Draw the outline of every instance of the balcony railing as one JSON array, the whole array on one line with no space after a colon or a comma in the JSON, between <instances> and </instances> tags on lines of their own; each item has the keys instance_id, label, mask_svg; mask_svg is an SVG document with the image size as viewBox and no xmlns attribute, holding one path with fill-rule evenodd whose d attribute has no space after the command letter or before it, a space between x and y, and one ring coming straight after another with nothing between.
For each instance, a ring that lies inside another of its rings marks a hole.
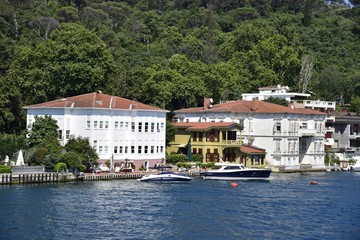
<instances>
[{"instance_id":1,"label":"balcony railing","mask_svg":"<svg viewBox=\"0 0 360 240\"><path fill-rule=\"evenodd\" d=\"M235 145L241 145L242 143L242 141L240 140L222 140L222 145L234 146Z\"/></svg>"},{"instance_id":2,"label":"balcony railing","mask_svg":"<svg viewBox=\"0 0 360 240\"><path fill-rule=\"evenodd\" d=\"M335 132L335 128L333 127L327 127L326 130L326 132L330 133L334 133Z\"/></svg>"},{"instance_id":3,"label":"balcony railing","mask_svg":"<svg viewBox=\"0 0 360 240\"><path fill-rule=\"evenodd\" d=\"M304 136L314 136L318 133L316 133L316 129L308 129L300 128L299 131L299 135Z\"/></svg>"}]
</instances>

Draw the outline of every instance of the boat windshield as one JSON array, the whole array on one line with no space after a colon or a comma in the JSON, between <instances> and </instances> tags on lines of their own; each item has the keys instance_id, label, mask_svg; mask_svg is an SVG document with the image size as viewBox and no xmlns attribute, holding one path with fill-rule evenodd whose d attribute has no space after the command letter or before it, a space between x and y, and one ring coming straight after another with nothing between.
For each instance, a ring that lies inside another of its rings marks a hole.
<instances>
[{"instance_id":1,"label":"boat windshield","mask_svg":"<svg viewBox=\"0 0 360 240\"><path fill-rule=\"evenodd\" d=\"M229 170L238 169L242 169L241 166L227 166L223 168L225 169L223 170Z\"/></svg>"}]
</instances>

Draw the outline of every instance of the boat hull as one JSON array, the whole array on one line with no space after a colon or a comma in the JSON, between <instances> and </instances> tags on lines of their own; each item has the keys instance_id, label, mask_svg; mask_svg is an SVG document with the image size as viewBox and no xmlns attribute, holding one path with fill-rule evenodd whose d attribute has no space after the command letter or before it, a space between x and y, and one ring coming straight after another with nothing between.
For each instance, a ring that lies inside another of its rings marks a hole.
<instances>
[{"instance_id":1,"label":"boat hull","mask_svg":"<svg viewBox=\"0 0 360 240\"><path fill-rule=\"evenodd\" d=\"M224 172L226 171L209 171L202 174L202 178L204 179L225 180L253 180L251 179L258 180L264 180L269 178L271 173L271 169L259 169L253 170L248 169L244 170L245 169L241 170L235 171L230 171Z\"/></svg>"},{"instance_id":2,"label":"boat hull","mask_svg":"<svg viewBox=\"0 0 360 240\"><path fill-rule=\"evenodd\" d=\"M188 182L192 180L192 178L187 176L178 175L174 174L159 174L157 175L153 175L145 176L137 180L144 182Z\"/></svg>"}]
</instances>

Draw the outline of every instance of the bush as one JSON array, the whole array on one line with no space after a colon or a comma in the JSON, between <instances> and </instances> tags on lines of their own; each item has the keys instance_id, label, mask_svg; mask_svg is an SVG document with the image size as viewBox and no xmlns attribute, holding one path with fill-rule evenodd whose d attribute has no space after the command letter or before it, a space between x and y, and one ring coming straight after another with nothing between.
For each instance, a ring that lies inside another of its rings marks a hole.
<instances>
[{"instance_id":1,"label":"bush","mask_svg":"<svg viewBox=\"0 0 360 240\"><path fill-rule=\"evenodd\" d=\"M9 166L0 165L0 173L11 173L11 167Z\"/></svg>"},{"instance_id":2,"label":"bush","mask_svg":"<svg viewBox=\"0 0 360 240\"><path fill-rule=\"evenodd\" d=\"M184 162L188 161L188 157L186 155L182 154L170 154L172 155L168 155L167 160L167 162L173 163Z\"/></svg>"}]
</instances>

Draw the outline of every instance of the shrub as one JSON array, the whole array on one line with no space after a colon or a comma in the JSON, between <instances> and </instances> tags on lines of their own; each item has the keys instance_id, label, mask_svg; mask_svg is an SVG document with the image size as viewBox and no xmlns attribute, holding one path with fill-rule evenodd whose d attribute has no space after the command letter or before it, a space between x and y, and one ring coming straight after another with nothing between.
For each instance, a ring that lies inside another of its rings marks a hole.
<instances>
[{"instance_id":1,"label":"shrub","mask_svg":"<svg viewBox=\"0 0 360 240\"><path fill-rule=\"evenodd\" d=\"M174 163L183 162L188 161L188 157L186 155L182 154L170 154L172 155L168 155L167 160L167 162Z\"/></svg>"},{"instance_id":2,"label":"shrub","mask_svg":"<svg viewBox=\"0 0 360 240\"><path fill-rule=\"evenodd\" d=\"M11 173L11 167L9 166L0 165L0 173Z\"/></svg>"}]
</instances>

